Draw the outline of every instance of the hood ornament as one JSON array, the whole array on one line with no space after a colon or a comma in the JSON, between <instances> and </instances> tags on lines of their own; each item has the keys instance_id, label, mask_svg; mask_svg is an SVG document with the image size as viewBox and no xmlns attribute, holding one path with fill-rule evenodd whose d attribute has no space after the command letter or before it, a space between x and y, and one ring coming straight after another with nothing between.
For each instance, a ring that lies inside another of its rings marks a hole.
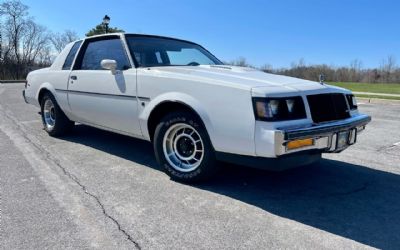
<instances>
[{"instance_id":1,"label":"hood ornament","mask_svg":"<svg viewBox=\"0 0 400 250\"><path fill-rule=\"evenodd\" d=\"M324 74L320 74L319 77L319 82L322 86L324 83L325 79L325 75Z\"/></svg>"}]
</instances>

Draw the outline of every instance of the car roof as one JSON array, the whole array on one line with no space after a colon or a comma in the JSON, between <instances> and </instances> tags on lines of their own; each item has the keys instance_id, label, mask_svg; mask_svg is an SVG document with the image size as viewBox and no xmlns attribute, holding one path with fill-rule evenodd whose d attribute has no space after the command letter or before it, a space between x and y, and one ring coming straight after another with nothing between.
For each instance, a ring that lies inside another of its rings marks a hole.
<instances>
[{"instance_id":1,"label":"car roof","mask_svg":"<svg viewBox=\"0 0 400 250\"><path fill-rule=\"evenodd\" d=\"M117 32L119 33L113 33L101 34L92 36L77 40L77 41L81 41L90 39L94 39L104 37L119 36L123 36L127 37L131 36L144 37L151 37L156 38L167 39L185 42L201 46L199 44L186 40L182 39L165 36L147 34L129 33Z\"/></svg>"}]
</instances>

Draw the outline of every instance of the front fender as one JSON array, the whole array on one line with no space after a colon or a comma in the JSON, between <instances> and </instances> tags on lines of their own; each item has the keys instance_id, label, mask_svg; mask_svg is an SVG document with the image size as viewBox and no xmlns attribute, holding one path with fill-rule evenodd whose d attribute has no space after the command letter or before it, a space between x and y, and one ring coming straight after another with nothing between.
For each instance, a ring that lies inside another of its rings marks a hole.
<instances>
[{"instance_id":1,"label":"front fender","mask_svg":"<svg viewBox=\"0 0 400 250\"><path fill-rule=\"evenodd\" d=\"M176 92L169 92L158 96L151 100L149 102L142 110L139 116L139 120L142 132L144 137L148 140L150 140L150 137L147 124L152 111L159 105L165 102L177 102L188 106L192 108L199 116L202 120L205 126L210 137L211 141L213 141L214 128L210 119L203 105L196 99L188 94Z\"/></svg>"}]
</instances>

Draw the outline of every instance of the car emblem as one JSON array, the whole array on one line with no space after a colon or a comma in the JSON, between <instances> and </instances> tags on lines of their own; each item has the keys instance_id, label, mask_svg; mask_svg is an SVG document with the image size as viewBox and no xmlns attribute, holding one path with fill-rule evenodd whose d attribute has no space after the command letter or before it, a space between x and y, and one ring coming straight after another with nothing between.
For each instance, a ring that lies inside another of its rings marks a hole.
<instances>
[{"instance_id":1,"label":"car emblem","mask_svg":"<svg viewBox=\"0 0 400 250\"><path fill-rule=\"evenodd\" d=\"M324 74L320 74L319 76L319 80L320 84L322 84L323 86L325 79L325 75Z\"/></svg>"},{"instance_id":2,"label":"car emblem","mask_svg":"<svg viewBox=\"0 0 400 250\"><path fill-rule=\"evenodd\" d=\"M319 80L320 84L322 84L323 86L325 79L325 75L324 74L320 74L319 76Z\"/></svg>"}]
</instances>

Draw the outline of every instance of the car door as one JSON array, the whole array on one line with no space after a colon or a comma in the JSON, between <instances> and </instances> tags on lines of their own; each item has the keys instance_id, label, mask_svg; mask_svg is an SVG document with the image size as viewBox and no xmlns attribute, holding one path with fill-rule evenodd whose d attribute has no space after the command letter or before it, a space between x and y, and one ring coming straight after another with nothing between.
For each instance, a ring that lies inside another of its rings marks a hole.
<instances>
[{"instance_id":1,"label":"car door","mask_svg":"<svg viewBox=\"0 0 400 250\"><path fill-rule=\"evenodd\" d=\"M74 116L78 118L80 122L99 126L131 134L141 135L138 119L138 104L136 94L136 70L132 68L123 43L119 36L108 36L106 37L101 37L86 39L78 55L75 63L73 69L70 74L68 88L68 98L70 107ZM114 75L110 70L101 69L101 61L105 59L115 60L117 63L117 69Z\"/></svg>"}]
</instances>

